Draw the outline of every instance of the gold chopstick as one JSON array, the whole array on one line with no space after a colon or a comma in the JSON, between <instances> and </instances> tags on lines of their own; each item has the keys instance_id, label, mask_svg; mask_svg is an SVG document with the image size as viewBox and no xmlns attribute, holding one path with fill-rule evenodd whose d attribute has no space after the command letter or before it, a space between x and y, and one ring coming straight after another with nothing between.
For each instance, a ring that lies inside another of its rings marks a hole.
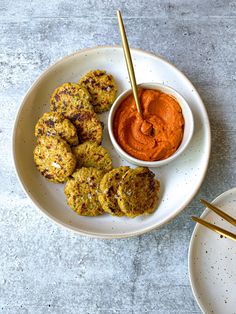
<instances>
[{"instance_id":1,"label":"gold chopstick","mask_svg":"<svg viewBox=\"0 0 236 314\"><path fill-rule=\"evenodd\" d=\"M122 13L118 10L117 9L117 14L119 26L122 42L123 49L125 57L127 68L131 85L133 92L134 97L137 109L140 115L142 116L142 111L138 95L136 80L134 70L131 56L128 42L124 26L121 14Z\"/></svg>"},{"instance_id":2,"label":"gold chopstick","mask_svg":"<svg viewBox=\"0 0 236 314\"><path fill-rule=\"evenodd\" d=\"M232 240L236 241L236 235L228 231L223 229L208 222L202 219L194 216L190 217L196 222L197 222L211 230L221 235L231 239Z\"/></svg>"},{"instance_id":3,"label":"gold chopstick","mask_svg":"<svg viewBox=\"0 0 236 314\"><path fill-rule=\"evenodd\" d=\"M230 223L235 226L236 226L236 219L235 219L218 208L212 204L211 204L203 199L200 199L201 202L207 207L212 210L217 214Z\"/></svg>"}]
</instances>

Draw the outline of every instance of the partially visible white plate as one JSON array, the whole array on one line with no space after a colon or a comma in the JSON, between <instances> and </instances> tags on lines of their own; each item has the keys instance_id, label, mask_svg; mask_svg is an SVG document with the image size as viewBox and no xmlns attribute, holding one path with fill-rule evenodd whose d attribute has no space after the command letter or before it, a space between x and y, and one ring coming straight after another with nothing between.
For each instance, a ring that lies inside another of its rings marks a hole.
<instances>
[{"instance_id":1,"label":"partially visible white plate","mask_svg":"<svg viewBox=\"0 0 236 314\"><path fill-rule=\"evenodd\" d=\"M236 242L221 236L210 230L198 224L197 224L192 235L189 250L189 275L193 293L201 309L204 313L225 314L236 314ZM233 188L217 197L213 202L218 207L227 213L236 218L236 188ZM201 218L230 231L236 234L236 228L222 219L212 211L206 209L201 216Z\"/></svg>"},{"instance_id":2,"label":"partially visible white plate","mask_svg":"<svg viewBox=\"0 0 236 314\"><path fill-rule=\"evenodd\" d=\"M107 215L96 217L80 217L67 206L63 190L63 185L53 184L44 179L36 169L33 161L32 152L35 145L34 127L38 119L44 112L49 110L49 99L54 89L61 84L68 81L76 81L88 71L95 69L104 69L111 73L115 78L118 84L118 94L130 87L123 52L121 47L97 47L80 51L64 58L48 68L36 81L32 86L25 97L17 115L13 136L13 156L17 174L24 190L36 206L45 214L56 222L77 232L97 237L111 238L135 236L149 231L162 225L175 216L188 205L199 189L204 178L208 164L211 142L210 130L208 118L204 105L196 90L188 79L175 67L163 59L152 54L136 49L131 49L137 79L137 83L152 82L159 82L170 86L177 90L186 100L191 108L194 118L195 131L190 144L187 149L178 159L164 167L152 170L157 174L161 182L161 195L160 204L157 211L149 216L132 219L123 217L118 218ZM107 147L112 154L114 167L126 164L116 153L109 139L107 128L107 114L102 114L101 119L105 124L103 145Z\"/></svg>"}]
</instances>

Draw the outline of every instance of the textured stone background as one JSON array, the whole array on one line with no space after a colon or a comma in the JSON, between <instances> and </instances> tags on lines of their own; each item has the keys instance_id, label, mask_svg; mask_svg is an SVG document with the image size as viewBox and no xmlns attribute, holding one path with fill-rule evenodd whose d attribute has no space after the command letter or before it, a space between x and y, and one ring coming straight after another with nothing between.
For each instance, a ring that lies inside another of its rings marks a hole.
<instances>
[{"instance_id":1,"label":"textured stone background","mask_svg":"<svg viewBox=\"0 0 236 314\"><path fill-rule=\"evenodd\" d=\"M198 201L200 196L211 200L219 194L235 185L236 173L236 77L235 73L236 7L235 1L208 1L178 0L174 1L150 0L111 1L107 0L61 1L38 0L22 1L0 0L0 188L0 313L152 313L200 313L191 291L188 278L187 257L189 241L194 225L189 218L192 213L199 215L203 209ZM134 238L121 240L98 240L80 236L59 227L40 214L27 199L20 187L15 176L11 159L11 136L15 115L25 93L38 75L58 58L85 47L120 44L120 40L115 12L118 7L122 10L131 46L140 48L162 55L173 63L188 76L200 93L208 111L212 129L212 152L208 172L199 194L186 210L173 221L161 229L146 235Z\"/></svg>"}]
</instances>

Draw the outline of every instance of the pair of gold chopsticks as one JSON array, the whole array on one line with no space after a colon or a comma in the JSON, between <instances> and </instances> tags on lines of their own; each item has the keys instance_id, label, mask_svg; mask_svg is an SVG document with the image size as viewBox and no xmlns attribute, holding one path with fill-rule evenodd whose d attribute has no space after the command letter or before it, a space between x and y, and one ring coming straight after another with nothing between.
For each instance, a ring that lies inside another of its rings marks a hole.
<instances>
[{"instance_id":1,"label":"pair of gold chopsticks","mask_svg":"<svg viewBox=\"0 0 236 314\"><path fill-rule=\"evenodd\" d=\"M236 234L234 234L217 226L210 223L200 218L193 216L192 215L192 219L196 222L197 222L211 230L221 235L231 239L232 240L236 241ZM236 219L235 219L221 210L215 206L202 199L200 201L208 208L212 210L221 217L227 221L234 226L236 226Z\"/></svg>"}]
</instances>

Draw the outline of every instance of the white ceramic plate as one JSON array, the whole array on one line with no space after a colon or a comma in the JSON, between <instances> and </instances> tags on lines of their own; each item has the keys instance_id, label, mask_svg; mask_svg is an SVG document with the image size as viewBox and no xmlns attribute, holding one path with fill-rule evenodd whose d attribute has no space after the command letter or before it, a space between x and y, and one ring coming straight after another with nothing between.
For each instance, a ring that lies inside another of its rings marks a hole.
<instances>
[{"instance_id":1,"label":"white ceramic plate","mask_svg":"<svg viewBox=\"0 0 236 314\"><path fill-rule=\"evenodd\" d=\"M198 224L197 224L192 235L189 250L189 275L193 293L201 309L205 313L221 314L225 313L230 314L236 314L236 242L221 236L210 230ZM227 213L236 218L236 187L222 194L213 201L213 203ZM208 209L206 209L200 217L208 221L232 232L236 234L236 227L233 226L225 221L213 212Z\"/></svg>"},{"instance_id":2,"label":"white ceramic plate","mask_svg":"<svg viewBox=\"0 0 236 314\"><path fill-rule=\"evenodd\" d=\"M107 215L96 217L80 217L67 206L63 190L64 186L48 182L37 171L33 161L32 152L35 145L34 127L38 119L44 112L49 110L49 103L50 95L57 86L68 81L76 81L86 72L95 69L104 69L111 73L117 81L119 94L129 87L129 83L122 49L118 47L99 47L80 51L64 58L47 69L37 80L30 89L25 97L17 115L13 137L13 155L16 171L25 192L39 209L53 220L66 227L80 233L103 238L128 237L144 233L162 225L178 214L192 199L200 187L204 177L208 164L211 143L208 117L202 101L192 84L181 72L172 65L161 58L146 52L134 49L131 50L137 78L137 83L152 82L159 82L170 86L177 90L186 100L191 107L194 118L195 131L192 140L187 149L178 159L164 167L154 170L161 182L161 195L160 204L157 211L153 215L133 219L125 218L117 218ZM105 124L103 145L107 147L113 156L113 163L115 167L126 164L117 154L111 144L107 129L107 113L101 115L101 119Z\"/></svg>"}]
</instances>

